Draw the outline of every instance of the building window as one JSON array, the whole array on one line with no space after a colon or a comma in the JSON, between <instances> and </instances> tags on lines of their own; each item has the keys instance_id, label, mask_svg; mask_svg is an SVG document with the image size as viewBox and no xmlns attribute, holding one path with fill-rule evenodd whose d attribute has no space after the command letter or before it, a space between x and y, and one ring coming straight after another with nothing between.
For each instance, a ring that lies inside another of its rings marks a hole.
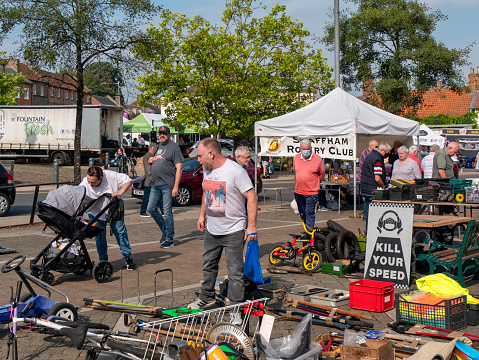
<instances>
[{"instance_id":1,"label":"building window","mask_svg":"<svg viewBox=\"0 0 479 360\"><path fill-rule=\"evenodd\" d=\"M40 96L43 96L41 97L45 96L44 89L44 85L40 85Z\"/></svg>"},{"instance_id":2,"label":"building window","mask_svg":"<svg viewBox=\"0 0 479 360\"><path fill-rule=\"evenodd\" d=\"M68 100L68 90L65 90L65 99Z\"/></svg>"},{"instance_id":3,"label":"building window","mask_svg":"<svg viewBox=\"0 0 479 360\"><path fill-rule=\"evenodd\" d=\"M57 91L57 96L59 100L61 97L61 91L59 88Z\"/></svg>"},{"instance_id":4,"label":"building window","mask_svg":"<svg viewBox=\"0 0 479 360\"><path fill-rule=\"evenodd\" d=\"M32 95L35 95L33 96L37 95L36 90L36 84L33 84L32 87Z\"/></svg>"},{"instance_id":5,"label":"building window","mask_svg":"<svg viewBox=\"0 0 479 360\"><path fill-rule=\"evenodd\" d=\"M78 93L75 93L75 100L78 101Z\"/></svg>"},{"instance_id":6,"label":"building window","mask_svg":"<svg viewBox=\"0 0 479 360\"><path fill-rule=\"evenodd\" d=\"M27 100L29 99L29 88L24 88L24 99Z\"/></svg>"},{"instance_id":7,"label":"building window","mask_svg":"<svg viewBox=\"0 0 479 360\"><path fill-rule=\"evenodd\" d=\"M50 97L52 97L53 99L54 95L54 89L52 86L50 89Z\"/></svg>"},{"instance_id":8,"label":"building window","mask_svg":"<svg viewBox=\"0 0 479 360\"><path fill-rule=\"evenodd\" d=\"M17 91L16 98L19 99L20 99L20 93L21 95L20 88L21 87L16 87Z\"/></svg>"}]
</instances>

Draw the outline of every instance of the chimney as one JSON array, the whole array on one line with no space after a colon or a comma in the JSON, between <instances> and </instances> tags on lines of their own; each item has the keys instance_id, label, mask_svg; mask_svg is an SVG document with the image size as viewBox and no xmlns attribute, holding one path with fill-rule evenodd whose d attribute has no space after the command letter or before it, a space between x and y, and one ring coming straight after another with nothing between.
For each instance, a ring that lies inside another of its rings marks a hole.
<instances>
[{"instance_id":1,"label":"chimney","mask_svg":"<svg viewBox=\"0 0 479 360\"><path fill-rule=\"evenodd\" d=\"M363 97L366 98L370 97L373 93L374 87L373 89L374 82L374 78L373 78L371 70L369 70L368 73L367 77L364 79L363 80Z\"/></svg>"},{"instance_id":2,"label":"chimney","mask_svg":"<svg viewBox=\"0 0 479 360\"><path fill-rule=\"evenodd\" d=\"M115 97L115 101L120 107L121 105L121 97L120 95L116 95Z\"/></svg>"},{"instance_id":3,"label":"chimney","mask_svg":"<svg viewBox=\"0 0 479 360\"><path fill-rule=\"evenodd\" d=\"M468 74L468 85L472 94L475 90L479 90L479 66L477 67L477 71L475 74L474 69L474 67L471 67L470 70L470 74Z\"/></svg>"},{"instance_id":4,"label":"chimney","mask_svg":"<svg viewBox=\"0 0 479 360\"><path fill-rule=\"evenodd\" d=\"M440 82L438 82L437 87L439 89L443 88L442 87L442 83Z\"/></svg>"}]
</instances>

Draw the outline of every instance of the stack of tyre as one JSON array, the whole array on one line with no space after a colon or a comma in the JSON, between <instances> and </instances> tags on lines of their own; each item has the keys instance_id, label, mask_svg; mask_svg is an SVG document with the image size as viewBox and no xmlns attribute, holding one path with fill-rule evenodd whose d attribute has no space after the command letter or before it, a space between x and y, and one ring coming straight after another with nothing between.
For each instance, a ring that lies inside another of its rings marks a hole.
<instances>
[{"instance_id":1,"label":"stack of tyre","mask_svg":"<svg viewBox=\"0 0 479 360\"><path fill-rule=\"evenodd\" d=\"M333 262L342 259L347 259L354 250L360 250L359 242L356 235L333 220L328 220L327 223L328 228L315 233L315 247L317 251L321 252L323 262Z\"/></svg>"}]
</instances>

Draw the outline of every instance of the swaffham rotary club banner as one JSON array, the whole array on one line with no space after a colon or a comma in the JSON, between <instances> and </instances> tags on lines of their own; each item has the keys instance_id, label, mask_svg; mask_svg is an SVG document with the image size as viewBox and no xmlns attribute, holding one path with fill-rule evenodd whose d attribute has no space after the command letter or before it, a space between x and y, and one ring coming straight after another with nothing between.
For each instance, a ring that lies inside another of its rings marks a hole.
<instances>
[{"instance_id":1,"label":"swaffham rotary club banner","mask_svg":"<svg viewBox=\"0 0 479 360\"><path fill-rule=\"evenodd\" d=\"M324 158L335 159L354 160L354 134L347 134L349 135L333 136L326 136L304 137L291 136L263 137L260 138L261 151L260 155L284 157L289 156L293 156L301 152L300 143L304 138L310 140L312 147L312 152L317 154Z\"/></svg>"}]
</instances>

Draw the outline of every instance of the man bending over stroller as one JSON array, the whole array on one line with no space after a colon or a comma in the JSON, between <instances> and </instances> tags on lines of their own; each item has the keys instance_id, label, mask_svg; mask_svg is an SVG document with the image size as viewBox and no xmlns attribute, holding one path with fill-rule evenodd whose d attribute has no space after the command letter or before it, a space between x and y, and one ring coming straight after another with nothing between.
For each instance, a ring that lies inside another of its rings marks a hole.
<instances>
[{"instance_id":1,"label":"man bending over stroller","mask_svg":"<svg viewBox=\"0 0 479 360\"><path fill-rule=\"evenodd\" d=\"M125 174L107 170L103 170L99 167L90 167L87 172L87 176L82 181L80 185L86 187L86 199L91 200L97 199L102 195L109 192L113 197L117 196L121 197L130 187L132 182L131 178ZM124 221L124 217L120 220L111 222L111 228L117 240L121 252L125 258L126 264L128 269L135 269L136 267L131 256L131 248L129 243L128 236ZM106 230L103 230L100 234L95 237L97 250L100 261L108 261L106 234ZM104 197L104 200L96 202L88 211L88 215L91 221L107 204L110 200ZM106 212L98 220L98 225L103 228L106 228Z\"/></svg>"}]
</instances>

